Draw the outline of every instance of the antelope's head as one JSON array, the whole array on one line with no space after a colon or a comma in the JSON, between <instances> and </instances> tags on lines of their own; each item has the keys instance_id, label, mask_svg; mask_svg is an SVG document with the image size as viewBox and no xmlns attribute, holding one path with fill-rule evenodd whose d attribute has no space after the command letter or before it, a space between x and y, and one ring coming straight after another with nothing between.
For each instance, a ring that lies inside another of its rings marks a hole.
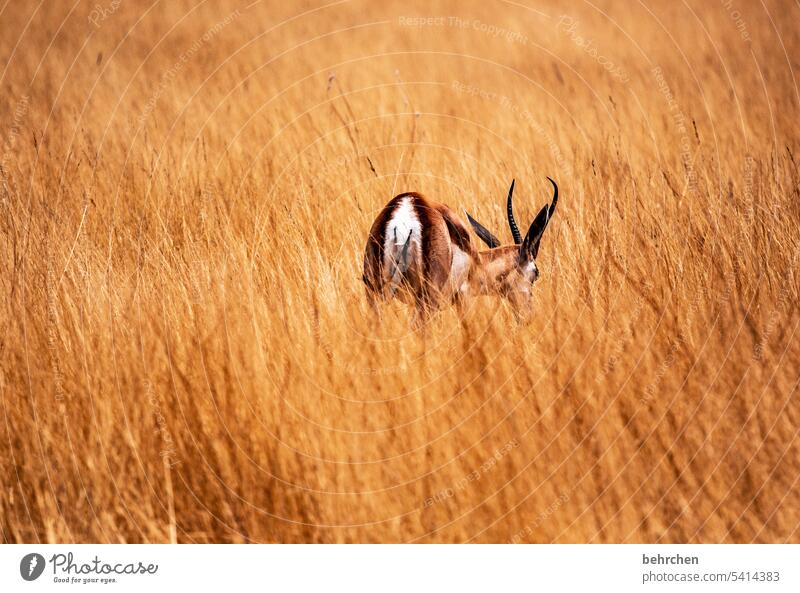
<instances>
[{"instance_id":1,"label":"antelope's head","mask_svg":"<svg viewBox=\"0 0 800 593\"><path fill-rule=\"evenodd\" d=\"M475 279L478 291L483 294L499 294L505 297L518 309L524 308L529 305L533 283L539 278L539 270L536 263L542 236L552 217L558 201L558 188L554 180L548 177L554 188L552 202L542 208L534 219L523 240L513 214L513 199L514 181L512 181L507 198L507 211L508 221L514 241L514 245L501 245L497 237L467 213L467 217L477 235L491 249L479 252L479 263Z\"/></svg>"}]
</instances>

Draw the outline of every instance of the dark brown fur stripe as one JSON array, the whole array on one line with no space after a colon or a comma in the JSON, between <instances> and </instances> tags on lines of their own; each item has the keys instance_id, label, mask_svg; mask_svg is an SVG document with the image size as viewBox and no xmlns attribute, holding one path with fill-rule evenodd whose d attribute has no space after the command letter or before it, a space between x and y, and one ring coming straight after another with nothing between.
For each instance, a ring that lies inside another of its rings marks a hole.
<instances>
[{"instance_id":1,"label":"dark brown fur stripe","mask_svg":"<svg viewBox=\"0 0 800 593\"><path fill-rule=\"evenodd\" d=\"M466 253L472 253L473 249L471 245L470 237L466 229L452 220L447 212L441 212L447 227L451 241L460 249Z\"/></svg>"},{"instance_id":2,"label":"dark brown fur stripe","mask_svg":"<svg viewBox=\"0 0 800 593\"><path fill-rule=\"evenodd\" d=\"M420 245L422 260L422 272L423 294L426 294L429 286L431 273L430 268L431 233L434 227L431 217L431 212L429 206L421 195L416 193L403 194L412 197L414 210L420 223L422 233Z\"/></svg>"},{"instance_id":3,"label":"dark brown fur stripe","mask_svg":"<svg viewBox=\"0 0 800 593\"><path fill-rule=\"evenodd\" d=\"M365 283L369 288L379 290L378 281L383 260L383 250L385 242L385 234L388 223L400 202L405 195L398 195L389 202L384 208L373 223L367 243L367 256L364 263L364 270L362 278Z\"/></svg>"}]
</instances>

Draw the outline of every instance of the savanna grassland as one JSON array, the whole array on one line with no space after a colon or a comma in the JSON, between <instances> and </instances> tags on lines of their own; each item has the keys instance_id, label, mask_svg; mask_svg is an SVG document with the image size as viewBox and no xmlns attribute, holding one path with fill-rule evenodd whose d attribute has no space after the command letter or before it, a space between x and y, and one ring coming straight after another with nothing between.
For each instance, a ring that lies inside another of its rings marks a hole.
<instances>
[{"instance_id":1,"label":"savanna grassland","mask_svg":"<svg viewBox=\"0 0 800 593\"><path fill-rule=\"evenodd\" d=\"M800 7L792 2L447 2L234 3L101 1L3 3L0 21L2 184L0 208L0 539L7 542L800 542L800 355L797 270L800 257L800 91ZM551 196L548 174L561 186L559 208L542 241L533 318L522 324L499 299L476 298L463 313L445 309L418 332L405 305L387 304L376 321L365 299L360 266L367 234L377 212L397 192L413 190L471 213L508 243L504 196L514 177L517 217L524 228Z\"/></svg>"}]
</instances>

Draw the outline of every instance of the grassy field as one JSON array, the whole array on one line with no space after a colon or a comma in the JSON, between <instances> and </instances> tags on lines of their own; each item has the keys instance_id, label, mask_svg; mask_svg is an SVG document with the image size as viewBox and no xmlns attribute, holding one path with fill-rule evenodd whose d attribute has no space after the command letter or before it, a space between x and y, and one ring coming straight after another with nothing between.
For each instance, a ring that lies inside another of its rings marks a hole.
<instances>
[{"instance_id":1,"label":"grassy field","mask_svg":"<svg viewBox=\"0 0 800 593\"><path fill-rule=\"evenodd\" d=\"M800 185L800 8L793 2L571 3L345 1L322 4L100 1L4 3L0 17L2 176L0 214L0 542L800 542L800 376L799 303ZM517 216L524 228L550 196L549 174L562 188L558 211L542 242L533 318L524 325L496 298L475 299L462 317L445 309L420 332L411 330L412 311L400 304L387 304L380 324L371 317L359 275L371 220L393 195L410 189L471 213L509 243L503 199L514 177Z\"/></svg>"}]
</instances>

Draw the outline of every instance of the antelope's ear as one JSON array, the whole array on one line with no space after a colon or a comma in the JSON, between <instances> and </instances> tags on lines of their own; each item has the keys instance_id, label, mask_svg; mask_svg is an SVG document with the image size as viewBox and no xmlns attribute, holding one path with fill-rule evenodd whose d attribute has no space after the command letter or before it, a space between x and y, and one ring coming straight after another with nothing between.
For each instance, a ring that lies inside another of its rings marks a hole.
<instances>
[{"instance_id":1,"label":"antelope's ear","mask_svg":"<svg viewBox=\"0 0 800 593\"><path fill-rule=\"evenodd\" d=\"M554 192L552 200L550 204L545 206L541 209L532 223L520 248L519 256L520 262L530 259L535 259L537 256L542 235L553 215L558 201L558 187L555 181L549 177L547 178L553 186Z\"/></svg>"},{"instance_id":2,"label":"antelope's ear","mask_svg":"<svg viewBox=\"0 0 800 593\"><path fill-rule=\"evenodd\" d=\"M540 243L542 235L549 221L549 206L545 205L539 212L530 227L520 247L520 260L533 259L537 258Z\"/></svg>"},{"instance_id":3,"label":"antelope's ear","mask_svg":"<svg viewBox=\"0 0 800 593\"><path fill-rule=\"evenodd\" d=\"M500 242L495 235L494 235L482 225L473 218L466 210L465 213L473 229L477 235L488 247L493 248L500 246Z\"/></svg>"}]
</instances>

